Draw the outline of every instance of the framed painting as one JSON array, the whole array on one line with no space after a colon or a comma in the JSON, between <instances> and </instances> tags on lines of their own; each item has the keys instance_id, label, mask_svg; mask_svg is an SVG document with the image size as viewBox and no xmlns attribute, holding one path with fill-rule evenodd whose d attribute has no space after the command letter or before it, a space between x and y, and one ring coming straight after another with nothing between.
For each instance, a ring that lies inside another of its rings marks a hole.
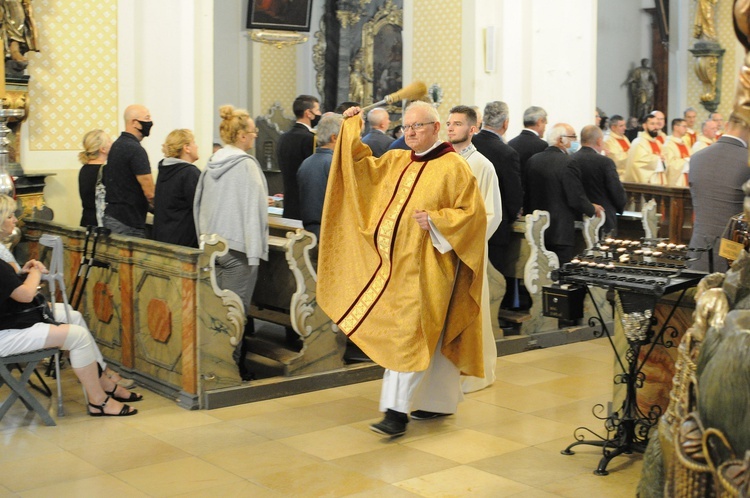
<instances>
[{"instance_id":1,"label":"framed painting","mask_svg":"<svg viewBox=\"0 0 750 498\"><path fill-rule=\"evenodd\" d=\"M363 103L377 102L387 95L396 91L403 86L402 33L403 19L401 10L391 2L387 2L384 6L376 12L372 19L362 27L362 54L364 71L367 76L364 80Z\"/></svg>"},{"instance_id":2,"label":"framed painting","mask_svg":"<svg viewBox=\"0 0 750 498\"><path fill-rule=\"evenodd\" d=\"M309 32L310 28L312 5L312 0L249 0L248 16L246 25L247 29Z\"/></svg>"}]
</instances>

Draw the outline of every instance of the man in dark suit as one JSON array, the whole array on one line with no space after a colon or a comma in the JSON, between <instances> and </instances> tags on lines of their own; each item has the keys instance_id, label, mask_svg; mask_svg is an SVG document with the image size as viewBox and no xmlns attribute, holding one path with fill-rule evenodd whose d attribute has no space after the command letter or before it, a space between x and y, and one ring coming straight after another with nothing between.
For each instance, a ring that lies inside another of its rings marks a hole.
<instances>
[{"instance_id":1,"label":"man in dark suit","mask_svg":"<svg viewBox=\"0 0 750 498\"><path fill-rule=\"evenodd\" d=\"M550 215L550 225L545 234L545 244L547 249L555 253L558 257L560 265L569 262L575 254L575 220L583 214L590 216L599 215L603 210L601 206L590 202L585 194L578 170L575 166L569 152L572 142L577 138L574 129L570 125L562 123L554 126L549 135L548 141L551 145L546 150L535 155L528 161L528 179L533 188L530 192L529 200L531 209L548 211Z\"/></svg>"},{"instance_id":2,"label":"man in dark suit","mask_svg":"<svg viewBox=\"0 0 750 498\"><path fill-rule=\"evenodd\" d=\"M315 136L313 129L321 118L320 104L317 98L307 95L300 95L294 100L293 109L296 118L296 122L292 128L280 136L277 147L277 156L283 179L284 191L284 218L301 219L300 202L297 180L297 172L303 160L313 154L315 146Z\"/></svg>"},{"instance_id":3,"label":"man in dark suit","mask_svg":"<svg viewBox=\"0 0 750 498\"><path fill-rule=\"evenodd\" d=\"M382 108L374 108L367 115L367 120L370 125L371 131L362 138L362 142L369 146L372 151L374 157L379 157L388 150L389 147L395 139L386 133L390 124L390 117L387 111Z\"/></svg>"},{"instance_id":4,"label":"man in dark suit","mask_svg":"<svg viewBox=\"0 0 750 498\"><path fill-rule=\"evenodd\" d=\"M492 162L496 172L500 186L503 209L502 222L488 242L488 251L490 262L506 278L507 290L500 307L510 309L518 307L517 297L518 280L513 277L515 261L508 257L507 248L512 232L512 225L518 216L523 204L523 190L521 180L519 155L514 149L505 143L501 137L506 132L509 121L509 110L506 103L494 100L485 106L481 131L472 137L472 142L478 151Z\"/></svg>"},{"instance_id":5,"label":"man in dark suit","mask_svg":"<svg viewBox=\"0 0 750 498\"><path fill-rule=\"evenodd\" d=\"M573 155L574 164L579 169L581 181L586 195L590 202L598 204L602 206L606 215L605 223L600 230L600 237L606 234L617 235L617 222L616 215L623 212L627 199L626 193L618 175L614 161L608 157L601 155L604 144L603 134L600 128L594 125L584 126L581 132L581 150Z\"/></svg>"},{"instance_id":6,"label":"man in dark suit","mask_svg":"<svg viewBox=\"0 0 750 498\"><path fill-rule=\"evenodd\" d=\"M743 184L750 180L750 168L748 168L748 142L750 138L750 132L733 112L729 117L723 134L717 142L695 153L690 160L689 182L695 219L689 247L705 247L713 242L716 237L721 237L730 217L743 211L744 194L742 190ZM714 271L725 272L728 268L727 260L718 256L718 243L714 248ZM708 271L708 258L704 254L701 259L692 263L691 268L702 271Z\"/></svg>"},{"instance_id":7,"label":"man in dark suit","mask_svg":"<svg viewBox=\"0 0 750 498\"><path fill-rule=\"evenodd\" d=\"M545 132L547 121L547 113L542 107L532 106L525 110L523 117L524 130L517 136L507 143L519 153L522 185L524 193L524 214L528 214L528 192L529 192L526 168L526 164L529 158L547 148L548 144L543 138Z\"/></svg>"}]
</instances>

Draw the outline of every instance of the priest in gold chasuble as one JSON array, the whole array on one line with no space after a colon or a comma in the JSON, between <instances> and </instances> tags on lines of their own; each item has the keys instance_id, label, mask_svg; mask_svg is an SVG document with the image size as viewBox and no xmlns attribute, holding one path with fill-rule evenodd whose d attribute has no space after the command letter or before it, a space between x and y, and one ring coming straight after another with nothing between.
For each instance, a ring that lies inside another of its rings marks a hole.
<instances>
[{"instance_id":1,"label":"priest in gold chasuble","mask_svg":"<svg viewBox=\"0 0 750 498\"><path fill-rule=\"evenodd\" d=\"M400 422L376 431L391 436L403 434L411 404L421 412L443 415L454 412L461 395L458 373L482 377L483 371L480 305L484 264L486 214L482 198L470 168L448 143L438 140L439 118L433 106L421 102L412 104L405 113L406 142L414 151L392 150L377 159L360 139L361 121L358 108L349 108L337 142L327 187L322 220L318 268L317 301L325 312L371 359L386 368L380 409ZM445 367L432 368L439 356ZM394 383L389 381L402 374L407 376Z\"/></svg>"}]
</instances>

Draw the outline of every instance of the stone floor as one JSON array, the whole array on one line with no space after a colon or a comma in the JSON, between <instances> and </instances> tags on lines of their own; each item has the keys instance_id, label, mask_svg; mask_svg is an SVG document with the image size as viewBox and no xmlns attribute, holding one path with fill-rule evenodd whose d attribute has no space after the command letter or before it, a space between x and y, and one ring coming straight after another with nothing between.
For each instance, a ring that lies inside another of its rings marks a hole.
<instances>
[{"instance_id":1,"label":"stone floor","mask_svg":"<svg viewBox=\"0 0 750 498\"><path fill-rule=\"evenodd\" d=\"M0 423L0 496L44 497L221 496L281 497L285 496L434 497L470 496L542 498L549 497L634 497L642 463L642 455L624 455L611 461L609 476L593 475L602 451L592 446L579 446L574 456L561 456L560 451L573 441L573 429L584 424L601 432L602 424L591 415L594 404L607 404L612 394L613 354L606 340L594 340L499 357L496 383L488 389L468 395L454 416L432 421L411 421L406 436L389 441L369 431L369 424L380 419L378 404L380 380L209 411L186 411L168 400L145 390L146 400L136 404L140 411L136 417L96 419L86 416L82 393L70 369L64 370L65 417L55 417L54 401L45 400L59 425L47 428L18 401ZM0 388L0 400L8 396L7 387Z\"/></svg>"}]
</instances>

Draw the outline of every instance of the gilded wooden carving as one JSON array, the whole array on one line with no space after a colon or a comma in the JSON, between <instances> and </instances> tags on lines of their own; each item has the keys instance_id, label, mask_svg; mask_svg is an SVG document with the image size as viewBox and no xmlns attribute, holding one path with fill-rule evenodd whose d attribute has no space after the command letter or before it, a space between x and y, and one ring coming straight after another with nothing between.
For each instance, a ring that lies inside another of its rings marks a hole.
<instances>
[{"instance_id":1,"label":"gilded wooden carving","mask_svg":"<svg viewBox=\"0 0 750 498\"><path fill-rule=\"evenodd\" d=\"M376 12L372 19L364 24L362 30L362 51L363 95L362 104L368 104L382 99L387 95L402 87L402 53L401 32L403 25L403 10L398 8L392 0L387 0L385 4ZM388 110L393 113L396 106L392 106Z\"/></svg>"}]
</instances>

